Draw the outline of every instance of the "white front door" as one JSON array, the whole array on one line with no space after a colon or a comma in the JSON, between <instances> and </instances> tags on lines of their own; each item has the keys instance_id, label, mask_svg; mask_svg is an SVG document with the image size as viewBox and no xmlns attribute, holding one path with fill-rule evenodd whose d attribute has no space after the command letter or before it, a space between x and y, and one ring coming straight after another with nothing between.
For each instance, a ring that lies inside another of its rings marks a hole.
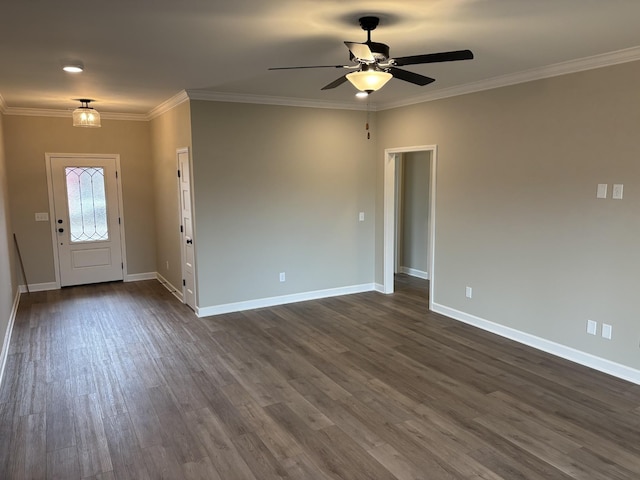
<instances>
[{"instance_id":1,"label":"white front door","mask_svg":"<svg viewBox=\"0 0 640 480\"><path fill-rule=\"evenodd\" d=\"M182 249L183 300L189 306L195 311L196 307L195 294L195 275L194 258L193 227L191 197L191 182L189 152L187 148L177 150L178 164L178 171L180 202L181 215Z\"/></svg>"},{"instance_id":2,"label":"white front door","mask_svg":"<svg viewBox=\"0 0 640 480\"><path fill-rule=\"evenodd\" d=\"M66 286L123 280L123 272L120 215L116 156L65 156L47 155L53 206L53 233L56 244L59 270L60 286Z\"/></svg>"}]
</instances>

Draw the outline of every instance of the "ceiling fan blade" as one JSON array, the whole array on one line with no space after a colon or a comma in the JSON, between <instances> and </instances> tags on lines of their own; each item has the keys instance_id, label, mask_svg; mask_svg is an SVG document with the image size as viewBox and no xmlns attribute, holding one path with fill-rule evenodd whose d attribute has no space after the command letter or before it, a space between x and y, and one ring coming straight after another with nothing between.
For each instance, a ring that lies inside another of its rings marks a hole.
<instances>
[{"instance_id":1,"label":"ceiling fan blade","mask_svg":"<svg viewBox=\"0 0 640 480\"><path fill-rule=\"evenodd\" d=\"M460 51L455 51L436 53L395 58L393 64L397 66L401 66L431 63L465 60L469 60L474 58L473 53L469 50L458 50Z\"/></svg>"},{"instance_id":2,"label":"ceiling fan blade","mask_svg":"<svg viewBox=\"0 0 640 480\"><path fill-rule=\"evenodd\" d=\"M282 70L299 69L303 69L326 68L350 68L349 66L341 65L315 65L313 66L302 66L280 67L276 67L268 68L268 70Z\"/></svg>"},{"instance_id":3,"label":"ceiling fan blade","mask_svg":"<svg viewBox=\"0 0 640 480\"><path fill-rule=\"evenodd\" d=\"M358 60L366 62L374 62L375 60L370 48L366 43L347 42L345 41L344 43L350 51L353 56Z\"/></svg>"},{"instance_id":4,"label":"ceiling fan blade","mask_svg":"<svg viewBox=\"0 0 640 480\"><path fill-rule=\"evenodd\" d=\"M346 82L347 78L345 74L344 76L340 77L322 88L321 90L326 90L335 88L340 85Z\"/></svg>"},{"instance_id":5,"label":"ceiling fan blade","mask_svg":"<svg viewBox=\"0 0 640 480\"><path fill-rule=\"evenodd\" d=\"M417 85L422 86L429 84L435 81L435 79L402 69L392 67L388 69L388 70L394 77Z\"/></svg>"}]
</instances>

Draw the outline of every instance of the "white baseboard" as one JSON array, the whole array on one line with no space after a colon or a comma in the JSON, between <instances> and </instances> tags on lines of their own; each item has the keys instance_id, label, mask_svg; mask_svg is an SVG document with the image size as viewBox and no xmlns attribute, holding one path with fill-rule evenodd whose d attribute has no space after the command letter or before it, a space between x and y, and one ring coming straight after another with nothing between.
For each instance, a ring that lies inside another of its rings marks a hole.
<instances>
[{"instance_id":1,"label":"white baseboard","mask_svg":"<svg viewBox=\"0 0 640 480\"><path fill-rule=\"evenodd\" d=\"M30 284L28 285L30 294L32 292L56 290L60 289L60 286L55 282L46 282L48 283ZM24 285L19 285L19 289L20 293L27 293L27 287Z\"/></svg>"},{"instance_id":2,"label":"white baseboard","mask_svg":"<svg viewBox=\"0 0 640 480\"><path fill-rule=\"evenodd\" d=\"M20 289L18 289L15 296L4 339L1 352L0 353L0 388L4 377L4 373L8 357L11 337L13 328L17 314L19 304L20 296Z\"/></svg>"},{"instance_id":3,"label":"white baseboard","mask_svg":"<svg viewBox=\"0 0 640 480\"><path fill-rule=\"evenodd\" d=\"M184 303L183 299L183 295L181 289L180 291L167 280L160 274L156 272L155 274L155 278L171 293L182 303Z\"/></svg>"},{"instance_id":4,"label":"white baseboard","mask_svg":"<svg viewBox=\"0 0 640 480\"><path fill-rule=\"evenodd\" d=\"M131 274L127 275L124 279L125 282L131 282L147 280L152 280L157 278L157 272L145 272L147 273ZM55 290L60 289L60 285L55 282L46 282L48 283L29 284L29 291L32 292ZM20 285L19 288L21 293L26 293L27 289L25 285Z\"/></svg>"},{"instance_id":5,"label":"white baseboard","mask_svg":"<svg viewBox=\"0 0 640 480\"><path fill-rule=\"evenodd\" d=\"M432 311L512 340L579 364L636 384L640 385L640 370L635 369L576 349L495 323L439 304L433 303Z\"/></svg>"},{"instance_id":6,"label":"white baseboard","mask_svg":"<svg viewBox=\"0 0 640 480\"><path fill-rule=\"evenodd\" d=\"M157 275L159 275L155 272L147 272L145 273L131 274L127 274L125 277L124 281L127 282L132 282L157 279Z\"/></svg>"},{"instance_id":7,"label":"white baseboard","mask_svg":"<svg viewBox=\"0 0 640 480\"><path fill-rule=\"evenodd\" d=\"M372 284L366 284L320 290L260 299L204 307L195 309L198 317L203 317L222 314L268 307L304 301L321 299L336 296L366 292L375 290L375 286Z\"/></svg>"},{"instance_id":8,"label":"white baseboard","mask_svg":"<svg viewBox=\"0 0 640 480\"><path fill-rule=\"evenodd\" d=\"M408 267L400 267L400 272L408 275L427 280L429 280L429 273L427 272L412 268Z\"/></svg>"},{"instance_id":9,"label":"white baseboard","mask_svg":"<svg viewBox=\"0 0 640 480\"><path fill-rule=\"evenodd\" d=\"M385 294L383 293L385 293L384 289L384 285L379 283L375 283L374 286L374 290L377 292Z\"/></svg>"}]
</instances>

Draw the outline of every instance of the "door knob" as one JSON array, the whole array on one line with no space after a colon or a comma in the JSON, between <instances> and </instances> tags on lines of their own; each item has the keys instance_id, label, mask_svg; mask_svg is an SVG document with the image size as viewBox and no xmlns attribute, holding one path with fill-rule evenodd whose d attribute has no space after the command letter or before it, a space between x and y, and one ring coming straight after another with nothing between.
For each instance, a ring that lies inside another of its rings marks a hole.
<instances>
[{"instance_id":1,"label":"door knob","mask_svg":"<svg viewBox=\"0 0 640 480\"><path fill-rule=\"evenodd\" d=\"M59 228L58 231L59 233L63 233L64 231L64 229L63 228Z\"/></svg>"},{"instance_id":2,"label":"door knob","mask_svg":"<svg viewBox=\"0 0 640 480\"><path fill-rule=\"evenodd\" d=\"M62 219L58 219L57 222L58 224L62 224L63 222L63 220Z\"/></svg>"},{"instance_id":3,"label":"door knob","mask_svg":"<svg viewBox=\"0 0 640 480\"><path fill-rule=\"evenodd\" d=\"M188 244L192 244L193 242L193 240L191 239L187 239L186 242Z\"/></svg>"}]
</instances>

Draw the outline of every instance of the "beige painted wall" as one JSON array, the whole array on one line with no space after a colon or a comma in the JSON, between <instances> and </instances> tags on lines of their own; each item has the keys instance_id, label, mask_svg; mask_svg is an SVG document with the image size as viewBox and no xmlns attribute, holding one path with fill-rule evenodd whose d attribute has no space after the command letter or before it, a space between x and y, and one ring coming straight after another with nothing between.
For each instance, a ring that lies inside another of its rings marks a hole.
<instances>
[{"instance_id":1,"label":"beige painted wall","mask_svg":"<svg viewBox=\"0 0 640 480\"><path fill-rule=\"evenodd\" d=\"M430 152L420 151L422 152L409 152L402 155L403 168L402 207L402 242L400 266L428 273L428 228L429 214Z\"/></svg>"},{"instance_id":2,"label":"beige painted wall","mask_svg":"<svg viewBox=\"0 0 640 480\"><path fill-rule=\"evenodd\" d=\"M18 281L16 270L15 254L10 214L8 188L6 166L3 123L5 118L0 113L0 354L7 354L7 351L2 351L15 300L17 295ZM0 363L3 357L0 356Z\"/></svg>"},{"instance_id":3,"label":"beige painted wall","mask_svg":"<svg viewBox=\"0 0 640 480\"><path fill-rule=\"evenodd\" d=\"M12 223L19 240L29 284L41 284L55 281L52 239L49 222L35 222L34 216L35 212L49 212L47 181L45 165L45 153L103 153L120 154L128 274L155 272L155 242L153 236L155 230L149 130L148 122L103 120L101 129L87 129L72 127L71 118L58 118L8 115L4 117L5 146L11 208Z\"/></svg>"},{"instance_id":4,"label":"beige painted wall","mask_svg":"<svg viewBox=\"0 0 640 480\"><path fill-rule=\"evenodd\" d=\"M180 232L179 233L180 220L179 201L177 175L177 162L176 149L191 146L191 132L190 105L187 101L151 120L151 139L153 163L153 178L155 194L154 200L156 221L155 237L156 241L156 261L157 271L176 289L181 292L182 288Z\"/></svg>"},{"instance_id":5,"label":"beige painted wall","mask_svg":"<svg viewBox=\"0 0 640 480\"><path fill-rule=\"evenodd\" d=\"M375 128L373 124L372 140L366 140L365 128L366 112L323 109L191 101L196 218L196 244L200 308L310 291L373 283L374 267ZM286 283L279 282L279 272L286 272ZM357 214L365 211L365 222L359 222Z\"/></svg>"},{"instance_id":6,"label":"beige painted wall","mask_svg":"<svg viewBox=\"0 0 640 480\"><path fill-rule=\"evenodd\" d=\"M382 225L382 149L423 144L438 144L434 302L634 368L640 368L640 325L636 303L640 254L640 144L637 131L640 124L640 61L381 112L378 116L380 136L378 158L378 224ZM613 325L613 340L585 334L587 318ZM382 226L376 230L377 279L382 280ZM611 200L612 183L624 184L624 200ZM609 199L596 199L597 183L609 184ZM473 286L474 299L465 299L466 286Z\"/></svg>"}]
</instances>

